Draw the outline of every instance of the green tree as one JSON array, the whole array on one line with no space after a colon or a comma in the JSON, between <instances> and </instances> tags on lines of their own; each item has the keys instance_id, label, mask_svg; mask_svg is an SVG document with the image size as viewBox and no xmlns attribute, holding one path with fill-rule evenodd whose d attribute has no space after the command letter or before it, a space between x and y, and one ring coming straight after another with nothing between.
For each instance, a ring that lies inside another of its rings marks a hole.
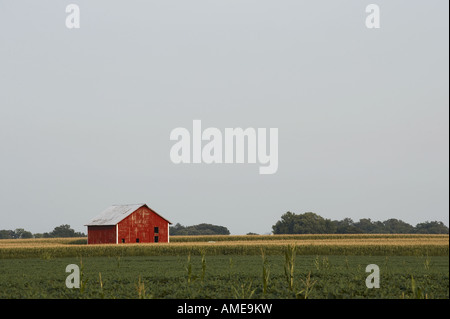
<instances>
[{"instance_id":1,"label":"green tree","mask_svg":"<svg viewBox=\"0 0 450 319\"><path fill-rule=\"evenodd\" d=\"M274 234L313 234L332 233L336 233L336 225L330 220L322 217L316 214L311 212L307 212L303 214L295 214L291 212L287 212L281 216L281 220L276 223L272 228Z\"/></svg>"},{"instance_id":2,"label":"green tree","mask_svg":"<svg viewBox=\"0 0 450 319\"><path fill-rule=\"evenodd\" d=\"M50 233L45 233L44 232L43 237L49 238L49 237L53 238L62 237L84 237L85 235L84 233L76 232L67 224L66 224L55 227L54 230Z\"/></svg>"},{"instance_id":3,"label":"green tree","mask_svg":"<svg viewBox=\"0 0 450 319\"><path fill-rule=\"evenodd\" d=\"M14 231L15 235L15 238L25 239L26 238L33 238L33 236L31 232L27 231L22 228L19 228Z\"/></svg>"},{"instance_id":4,"label":"green tree","mask_svg":"<svg viewBox=\"0 0 450 319\"><path fill-rule=\"evenodd\" d=\"M370 218L362 218L364 219L360 219L356 224L355 222L355 227L359 229L362 233L376 233L380 230L377 231L377 229L376 225L372 222Z\"/></svg>"},{"instance_id":5,"label":"green tree","mask_svg":"<svg viewBox=\"0 0 450 319\"><path fill-rule=\"evenodd\" d=\"M415 228L411 225L401 220L395 219L389 219L383 222L385 233L389 233L404 234L413 233Z\"/></svg>"},{"instance_id":6,"label":"green tree","mask_svg":"<svg viewBox=\"0 0 450 319\"><path fill-rule=\"evenodd\" d=\"M432 222L427 221L427 222L420 223L416 225L415 230L416 233L431 234L449 234L449 229L443 222L437 221L430 221Z\"/></svg>"},{"instance_id":7,"label":"green tree","mask_svg":"<svg viewBox=\"0 0 450 319\"><path fill-rule=\"evenodd\" d=\"M0 239L13 239L15 234L14 231L10 230L0 230Z\"/></svg>"},{"instance_id":8,"label":"green tree","mask_svg":"<svg viewBox=\"0 0 450 319\"><path fill-rule=\"evenodd\" d=\"M362 231L358 228L355 226L354 221L350 218L343 218L345 219L338 221L340 220L333 221L334 224L336 229L336 233L339 234L350 234L361 233Z\"/></svg>"},{"instance_id":9,"label":"green tree","mask_svg":"<svg viewBox=\"0 0 450 319\"><path fill-rule=\"evenodd\" d=\"M0 230L0 239L14 239L29 238L33 238L33 234L31 232L27 231L22 228L19 228L14 230Z\"/></svg>"}]
</instances>

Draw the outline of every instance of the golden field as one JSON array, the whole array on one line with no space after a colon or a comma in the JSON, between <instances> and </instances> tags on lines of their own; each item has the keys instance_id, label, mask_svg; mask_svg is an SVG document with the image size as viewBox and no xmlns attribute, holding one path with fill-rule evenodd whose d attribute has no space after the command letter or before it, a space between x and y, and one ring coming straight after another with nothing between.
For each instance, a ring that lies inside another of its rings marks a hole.
<instances>
[{"instance_id":1,"label":"golden field","mask_svg":"<svg viewBox=\"0 0 450 319\"><path fill-rule=\"evenodd\" d=\"M373 234L325 235L321 234L315 235L255 235L233 236L173 236L170 243L155 243L86 245L86 238L52 238L30 239L8 239L0 240L0 258L43 258L81 256L125 256L174 255L197 254L204 252L215 255L249 255L260 254L262 248L269 254L282 254L285 248L289 246L296 246L296 254L307 255L434 255L444 256L449 254L449 235L433 235Z\"/></svg>"}]
</instances>

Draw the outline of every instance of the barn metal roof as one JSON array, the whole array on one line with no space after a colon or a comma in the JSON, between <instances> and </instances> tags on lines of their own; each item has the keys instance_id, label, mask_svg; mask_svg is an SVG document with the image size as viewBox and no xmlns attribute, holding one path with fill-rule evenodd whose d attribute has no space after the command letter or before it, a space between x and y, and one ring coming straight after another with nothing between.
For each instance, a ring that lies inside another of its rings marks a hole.
<instances>
[{"instance_id":1,"label":"barn metal roof","mask_svg":"<svg viewBox=\"0 0 450 319\"><path fill-rule=\"evenodd\" d=\"M92 219L89 223L85 224L85 226L106 226L115 225L138 209L144 206L149 207L145 204L132 204L130 205L114 205L109 207ZM168 220L161 216L161 217L167 221L171 224Z\"/></svg>"}]
</instances>

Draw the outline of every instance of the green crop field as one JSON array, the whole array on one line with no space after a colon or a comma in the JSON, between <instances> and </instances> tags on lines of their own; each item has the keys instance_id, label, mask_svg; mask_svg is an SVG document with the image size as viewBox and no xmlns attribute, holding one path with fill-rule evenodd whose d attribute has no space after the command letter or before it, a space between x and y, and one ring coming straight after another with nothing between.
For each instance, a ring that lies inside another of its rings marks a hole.
<instances>
[{"instance_id":1,"label":"green crop field","mask_svg":"<svg viewBox=\"0 0 450 319\"><path fill-rule=\"evenodd\" d=\"M266 291L264 292L263 262L261 256L237 256L205 256L203 264L200 256L192 256L189 263L187 256L102 257L41 259L8 259L0 260L0 298L247 298L304 298L309 279L310 291L306 297L311 298L416 298L420 297L437 298L449 298L448 257L426 257L404 256L399 257L325 256L296 256L293 275L293 287L290 289L284 270L285 256L267 256L265 264L268 274ZM82 289L70 289L65 286L66 273L65 269L68 264L82 264ZM366 275L365 268L369 264L377 264L380 268L380 289L368 289L365 284ZM412 277L416 284L415 292L412 285Z\"/></svg>"},{"instance_id":2,"label":"green crop field","mask_svg":"<svg viewBox=\"0 0 450 319\"><path fill-rule=\"evenodd\" d=\"M240 238L231 237L229 241L212 237L190 238L184 242L181 237L169 244L87 245L83 239L0 240L0 298L324 298L444 298L449 299L449 276L448 235L430 236L353 236L343 237L305 236L256 237ZM69 263L79 265L81 283L80 288L67 288L65 283L67 278L66 267ZM367 289L366 278L371 274L365 271L368 264L377 264L380 271L380 288Z\"/></svg>"}]
</instances>

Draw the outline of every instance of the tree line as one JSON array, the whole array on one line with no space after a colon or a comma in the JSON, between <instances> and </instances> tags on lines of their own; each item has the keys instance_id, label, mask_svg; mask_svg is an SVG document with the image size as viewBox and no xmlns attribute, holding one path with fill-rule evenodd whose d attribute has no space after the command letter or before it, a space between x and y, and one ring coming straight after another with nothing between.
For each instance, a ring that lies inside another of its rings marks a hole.
<instances>
[{"instance_id":1,"label":"tree line","mask_svg":"<svg viewBox=\"0 0 450 319\"><path fill-rule=\"evenodd\" d=\"M324 218L312 212L308 212L301 214L297 214L287 211L272 227L273 234L356 234L360 233L373 234L449 234L449 228L443 222L437 221L426 221L413 226L401 220L392 218L385 221L373 221L369 218L360 219L357 223L350 218L345 218L342 220L332 220ZM75 237L86 237L86 234L79 232L75 232L68 224L55 227L53 231L44 233L32 233L22 228L11 230L0 230L0 239L42 238ZM209 235L231 235L227 227L203 223L197 225L185 226L178 223L170 227L170 236ZM254 233L248 233L248 235L257 235Z\"/></svg>"},{"instance_id":2,"label":"tree line","mask_svg":"<svg viewBox=\"0 0 450 319\"><path fill-rule=\"evenodd\" d=\"M13 230L0 230L0 239L14 239L37 238L50 238L73 237L86 237L86 234L79 232L75 232L68 224L56 226L52 232L38 233L33 234L30 232L20 228ZM176 225L170 227L170 236L183 235L229 235L230 231L226 227L203 223L201 224L189 226L183 226L178 223Z\"/></svg>"},{"instance_id":3,"label":"tree line","mask_svg":"<svg viewBox=\"0 0 450 319\"><path fill-rule=\"evenodd\" d=\"M350 218L345 218L342 220L332 220L324 218L312 212L308 212L301 214L297 214L287 211L281 218L272 228L274 234L355 234L359 233L380 234L449 234L449 228L443 222L437 221L427 221L413 226L401 220L392 218L385 221L373 221L369 218L360 219L357 223Z\"/></svg>"},{"instance_id":4,"label":"tree line","mask_svg":"<svg viewBox=\"0 0 450 319\"><path fill-rule=\"evenodd\" d=\"M69 225L65 224L55 227L53 231L49 232L32 234L32 233L22 228L20 228L13 230L0 230L0 239L14 239L37 238L50 238L73 237L86 237L85 233L79 232L75 232Z\"/></svg>"},{"instance_id":5,"label":"tree line","mask_svg":"<svg viewBox=\"0 0 450 319\"><path fill-rule=\"evenodd\" d=\"M179 223L175 224L177 225L169 227L169 235L174 236L181 235L179 236L193 235L229 235L230 231L226 227L222 226L215 225L203 223L201 224L190 226L183 226Z\"/></svg>"}]
</instances>

